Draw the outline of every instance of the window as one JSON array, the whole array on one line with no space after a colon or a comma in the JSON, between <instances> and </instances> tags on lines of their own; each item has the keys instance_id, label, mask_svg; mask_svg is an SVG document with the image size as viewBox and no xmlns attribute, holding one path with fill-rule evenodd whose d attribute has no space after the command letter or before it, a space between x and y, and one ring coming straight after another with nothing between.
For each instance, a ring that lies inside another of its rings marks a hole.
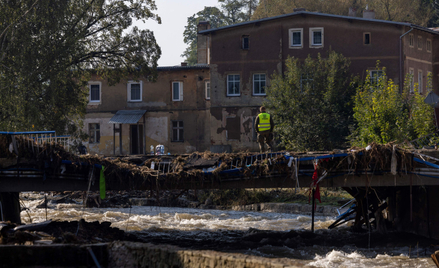
<instances>
[{"instance_id":1,"label":"window","mask_svg":"<svg viewBox=\"0 0 439 268\"><path fill-rule=\"evenodd\" d=\"M418 41L417 46L418 50L422 50L422 45L423 47L422 41L422 37L420 36L418 36Z\"/></svg>"},{"instance_id":2,"label":"window","mask_svg":"<svg viewBox=\"0 0 439 268\"><path fill-rule=\"evenodd\" d=\"M365 45L369 45L371 42L371 34L369 33L364 33L363 36L363 42Z\"/></svg>"},{"instance_id":3,"label":"window","mask_svg":"<svg viewBox=\"0 0 439 268\"><path fill-rule=\"evenodd\" d=\"M172 121L172 141L175 142L182 142L184 141L183 136L183 130L184 132L183 125L183 121Z\"/></svg>"},{"instance_id":4,"label":"window","mask_svg":"<svg viewBox=\"0 0 439 268\"><path fill-rule=\"evenodd\" d=\"M413 68L409 68L409 72L410 86L410 93L414 93L414 70Z\"/></svg>"},{"instance_id":5,"label":"window","mask_svg":"<svg viewBox=\"0 0 439 268\"><path fill-rule=\"evenodd\" d=\"M302 48L303 46L303 29L301 28L297 28L295 29L289 29L290 48Z\"/></svg>"},{"instance_id":6,"label":"window","mask_svg":"<svg viewBox=\"0 0 439 268\"><path fill-rule=\"evenodd\" d=\"M266 95L265 89L266 83L266 75L264 74L254 74L253 77L253 94L256 95Z\"/></svg>"},{"instance_id":7,"label":"window","mask_svg":"<svg viewBox=\"0 0 439 268\"><path fill-rule=\"evenodd\" d=\"M100 103L101 101L101 82L89 82L89 102L92 103Z\"/></svg>"},{"instance_id":8,"label":"window","mask_svg":"<svg viewBox=\"0 0 439 268\"><path fill-rule=\"evenodd\" d=\"M384 74L382 70L371 70L370 73L370 84L375 87L377 86L381 77L383 77L383 73Z\"/></svg>"},{"instance_id":9,"label":"window","mask_svg":"<svg viewBox=\"0 0 439 268\"><path fill-rule=\"evenodd\" d=\"M431 52L432 47L432 43L430 39L427 39L426 44L426 48L427 52Z\"/></svg>"},{"instance_id":10,"label":"window","mask_svg":"<svg viewBox=\"0 0 439 268\"><path fill-rule=\"evenodd\" d=\"M413 48L414 46L414 35L413 34L409 34L409 47Z\"/></svg>"},{"instance_id":11,"label":"window","mask_svg":"<svg viewBox=\"0 0 439 268\"><path fill-rule=\"evenodd\" d=\"M418 70L418 91L421 95L423 91L423 74L422 70Z\"/></svg>"},{"instance_id":12,"label":"window","mask_svg":"<svg viewBox=\"0 0 439 268\"><path fill-rule=\"evenodd\" d=\"M172 100L175 101L183 101L183 82L172 82Z\"/></svg>"},{"instance_id":13,"label":"window","mask_svg":"<svg viewBox=\"0 0 439 268\"><path fill-rule=\"evenodd\" d=\"M94 144L99 143L100 141L100 124L98 123L90 123L89 126L89 143Z\"/></svg>"},{"instance_id":14,"label":"window","mask_svg":"<svg viewBox=\"0 0 439 268\"><path fill-rule=\"evenodd\" d=\"M247 35L243 35L242 38L242 49L247 50L249 49L249 36Z\"/></svg>"},{"instance_id":15,"label":"window","mask_svg":"<svg viewBox=\"0 0 439 268\"><path fill-rule=\"evenodd\" d=\"M206 81L205 82L205 98L208 100L210 100L210 81L208 80Z\"/></svg>"},{"instance_id":16,"label":"window","mask_svg":"<svg viewBox=\"0 0 439 268\"><path fill-rule=\"evenodd\" d=\"M240 116L232 115L228 115L230 116L226 116L226 124L225 128L226 140L240 140L241 134L241 125Z\"/></svg>"},{"instance_id":17,"label":"window","mask_svg":"<svg viewBox=\"0 0 439 268\"><path fill-rule=\"evenodd\" d=\"M227 76L227 96L239 96L240 94L240 75L234 74Z\"/></svg>"},{"instance_id":18,"label":"window","mask_svg":"<svg viewBox=\"0 0 439 268\"><path fill-rule=\"evenodd\" d=\"M128 101L133 102L141 102L142 100L142 91L143 85L142 81L129 81L127 85L128 97Z\"/></svg>"},{"instance_id":19,"label":"window","mask_svg":"<svg viewBox=\"0 0 439 268\"><path fill-rule=\"evenodd\" d=\"M305 74L301 74L300 85L301 92L303 92L304 88L304 86L307 87L309 87L311 84L313 89L314 89L313 78L313 76L307 73Z\"/></svg>"},{"instance_id":20,"label":"window","mask_svg":"<svg viewBox=\"0 0 439 268\"><path fill-rule=\"evenodd\" d=\"M310 28L310 47L323 47L324 41L324 35L323 28L319 27L321 28Z\"/></svg>"}]
</instances>

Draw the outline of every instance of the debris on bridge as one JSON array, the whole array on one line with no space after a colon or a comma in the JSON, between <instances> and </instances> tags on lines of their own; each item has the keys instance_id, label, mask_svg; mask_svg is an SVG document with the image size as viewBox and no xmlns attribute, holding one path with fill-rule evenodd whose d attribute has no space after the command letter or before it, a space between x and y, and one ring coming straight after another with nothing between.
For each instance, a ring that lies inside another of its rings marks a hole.
<instances>
[{"instance_id":1,"label":"debris on bridge","mask_svg":"<svg viewBox=\"0 0 439 268\"><path fill-rule=\"evenodd\" d=\"M401 172L412 172L416 166L427 164L422 159L415 163L416 158L412 152L398 148L392 144L382 145L372 144L365 148L351 148L347 150L335 150L331 152L281 152L261 154L256 154L249 152L216 154L207 152L184 155L141 155L110 157L106 157L95 155L77 155L67 151L60 145L53 143L36 144L32 139L16 137L18 150L11 150L12 139L5 135L0 135L0 176L14 176L13 172L22 177L26 177L27 173L53 179L60 176L74 175L78 178L89 179L90 167L104 168L104 173L108 190L115 189L149 189L154 190L161 189L184 188L216 188L224 182L239 179L249 182L259 179L285 177L296 181L291 185L305 187L310 185L297 185L299 176L309 177L309 183L316 168L320 177L323 174L338 176L349 174L359 175L369 173L377 174L381 172L391 172L394 176ZM436 162L436 158L425 156L431 161Z\"/></svg>"},{"instance_id":2,"label":"debris on bridge","mask_svg":"<svg viewBox=\"0 0 439 268\"><path fill-rule=\"evenodd\" d=\"M384 200L404 200L405 217L409 217L411 222L416 223L425 220L415 215L412 208L425 203L421 198L413 199L414 195L435 199L435 190L425 194L423 186L439 186L439 161L436 150L422 151L400 147L394 144L379 145L371 144L365 148L353 148L328 152L278 152L259 154L249 152L216 154L208 152L199 152L186 155L139 155L108 157L93 155L76 155L67 151L60 145L53 143L38 144L32 139L20 136L14 137L0 134L0 170L1 192L40 191L90 191L105 190L148 190L158 192L173 189L184 189L279 188L295 188L342 187L356 199L355 227L359 229L374 224L377 229L382 228L382 212L392 205L390 220L395 221L397 205L388 203ZM431 231L433 237L439 237L439 232ZM425 209L431 210L433 206Z\"/></svg>"}]
</instances>

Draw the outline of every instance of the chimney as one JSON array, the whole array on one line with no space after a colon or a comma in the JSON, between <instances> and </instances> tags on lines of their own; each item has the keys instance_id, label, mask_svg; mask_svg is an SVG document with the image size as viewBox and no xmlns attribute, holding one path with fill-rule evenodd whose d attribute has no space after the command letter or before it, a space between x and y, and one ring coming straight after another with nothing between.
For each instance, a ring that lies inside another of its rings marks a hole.
<instances>
[{"instance_id":1,"label":"chimney","mask_svg":"<svg viewBox=\"0 0 439 268\"><path fill-rule=\"evenodd\" d=\"M294 8L293 11L294 12L306 11L306 9L304 8Z\"/></svg>"},{"instance_id":2,"label":"chimney","mask_svg":"<svg viewBox=\"0 0 439 268\"><path fill-rule=\"evenodd\" d=\"M183 67L187 66L187 62L181 62L181 66Z\"/></svg>"},{"instance_id":3,"label":"chimney","mask_svg":"<svg viewBox=\"0 0 439 268\"><path fill-rule=\"evenodd\" d=\"M210 23L207 21L200 21L197 26L197 64L208 64L210 63L209 56L209 45L210 47L209 40L209 36L211 35L207 35L199 34L200 30L201 31L210 29Z\"/></svg>"},{"instance_id":4,"label":"chimney","mask_svg":"<svg viewBox=\"0 0 439 268\"><path fill-rule=\"evenodd\" d=\"M363 10L363 18L368 19L375 19L375 14L374 10L370 10L367 9Z\"/></svg>"},{"instance_id":5,"label":"chimney","mask_svg":"<svg viewBox=\"0 0 439 268\"><path fill-rule=\"evenodd\" d=\"M349 7L349 11L348 16L352 17L356 17L356 9L352 7Z\"/></svg>"}]
</instances>

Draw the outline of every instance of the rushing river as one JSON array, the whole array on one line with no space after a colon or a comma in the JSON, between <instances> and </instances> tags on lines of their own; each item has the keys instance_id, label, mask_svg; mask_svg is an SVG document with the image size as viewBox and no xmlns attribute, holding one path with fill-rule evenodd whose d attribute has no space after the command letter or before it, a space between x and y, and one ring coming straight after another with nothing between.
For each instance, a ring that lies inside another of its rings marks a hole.
<instances>
[{"instance_id":1,"label":"rushing river","mask_svg":"<svg viewBox=\"0 0 439 268\"><path fill-rule=\"evenodd\" d=\"M41 222L47 219L67 221L76 221L82 219L88 221L111 222L112 226L152 241L156 240L165 241L186 241L188 245L197 241L209 241L213 243L225 242L232 243L237 234L258 230L265 230L287 232L291 230L309 230L311 226L311 216L281 213L210 210L168 207L157 207L135 206L131 208L83 208L81 204L54 204L47 209L35 207L41 203L42 196L30 193L22 193L21 197L27 209L21 212L22 223ZM315 246L306 246L295 248L284 246L263 245L259 247L235 252L273 258L289 258L307 260L308 264L306 267L405 267L433 267L426 248L414 248L403 245L389 245L385 247L358 248L348 244L341 247ZM316 233L336 235L345 235L350 232L347 226L330 230L326 229L333 221L333 217L316 217L315 224Z\"/></svg>"}]
</instances>

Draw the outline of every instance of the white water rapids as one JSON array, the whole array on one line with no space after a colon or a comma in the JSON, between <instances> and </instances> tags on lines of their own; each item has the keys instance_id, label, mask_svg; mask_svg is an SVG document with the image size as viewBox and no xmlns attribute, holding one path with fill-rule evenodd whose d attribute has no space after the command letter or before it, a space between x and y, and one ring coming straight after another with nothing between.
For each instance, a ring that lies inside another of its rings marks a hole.
<instances>
[{"instance_id":1,"label":"white water rapids","mask_svg":"<svg viewBox=\"0 0 439 268\"><path fill-rule=\"evenodd\" d=\"M47 219L66 221L77 221L83 218L87 221L112 222L111 226L126 231L135 233L138 237L158 238L170 241L177 239L181 239L185 241L210 240L214 241L225 240L232 240L237 232L245 232L251 229L278 231L286 232L292 230L311 230L311 216L281 213L254 212L223 210L209 210L185 208L134 206L130 208L83 208L81 203L77 204L58 204L51 206L47 209ZM238 252L271 258L289 258L307 260L307 267L378 267L382 268L407 267L431 267L430 257L419 253L425 249L408 248L404 246L384 248L357 248L349 244L335 249L324 246L306 246L293 249L285 246L278 246L267 245ZM46 220L46 208L35 208L45 198L41 195L30 193L22 193L21 198L26 209L21 212L22 223L41 222ZM331 230L326 229L333 221L333 217L316 217L315 224L316 233L321 232L347 232L348 227L342 227Z\"/></svg>"}]
</instances>

